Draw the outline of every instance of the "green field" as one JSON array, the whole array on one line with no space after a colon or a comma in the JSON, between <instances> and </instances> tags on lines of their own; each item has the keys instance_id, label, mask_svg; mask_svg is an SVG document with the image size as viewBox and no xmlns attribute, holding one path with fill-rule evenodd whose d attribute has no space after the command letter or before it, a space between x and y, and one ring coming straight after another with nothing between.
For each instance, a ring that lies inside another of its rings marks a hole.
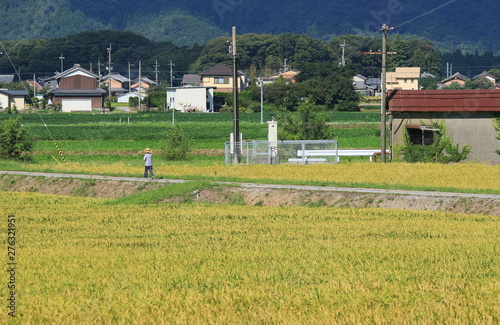
<instances>
[{"instance_id":1,"label":"green field","mask_svg":"<svg viewBox=\"0 0 500 325\"><path fill-rule=\"evenodd\" d=\"M32 193L0 192L0 213L7 228L7 215L15 215L17 251L16 298L16 324L349 324L498 324L500 312L499 298L500 286L498 239L500 235L499 218L447 213L361 209L259 207L187 204L110 204L110 200L65 197ZM2 271L2 297L6 297L8 273ZM5 302L1 318L5 324L9 318ZM2 231L2 242L6 242L7 231Z\"/></svg>"},{"instance_id":2,"label":"green field","mask_svg":"<svg viewBox=\"0 0 500 325\"><path fill-rule=\"evenodd\" d=\"M142 150L146 147L156 148L159 142L166 137L173 126L171 112L166 112L146 113L81 114L73 113L39 114L33 113L20 115L22 122L37 140L36 150L54 152L55 148L53 143L55 140L63 151L86 151L96 155L96 152L123 151L133 152ZM233 117L231 113L176 113L175 118L175 123L180 125L187 136L194 138L194 149L224 149L224 143L228 140L233 127ZM368 148L377 147L380 141L379 137L378 114L371 112L331 112L331 120L332 126L335 130L335 137L339 142L339 146L345 148ZM262 140L267 139L268 130L266 121L271 120L276 113L265 113L264 123L260 124L260 114L256 113L240 114L240 131L243 135L243 140ZM1 114L0 118L11 118L11 115Z\"/></svg>"}]
</instances>

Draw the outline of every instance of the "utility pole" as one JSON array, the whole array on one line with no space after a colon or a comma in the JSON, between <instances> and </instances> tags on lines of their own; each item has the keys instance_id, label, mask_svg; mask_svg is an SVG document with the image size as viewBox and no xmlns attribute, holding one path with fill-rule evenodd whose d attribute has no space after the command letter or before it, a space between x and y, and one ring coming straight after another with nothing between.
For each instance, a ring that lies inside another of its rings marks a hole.
<instances>
[{"instance_id":1,"label":"utility pole","mask_svg":"<svg viewBox=\"0 0 500 325\"><path fill-rule=\"evenodd\" d=\"M128 91L130 94L131 90L131 67L136 65L130 63L130 60L128 63L128 80L129 78L128 87Z\"/></svg>"},{"instance_id":2,"label":"utility pole","mask_svg":"<svg viewBox=\"0 0 500 325\"><path fill-rule=\"evenodd\" d=\"M260 123L263 124L263 79L261 78L259 78L260 88L260 102L261 110Z\"/></svg>"},{"instance_id":3,"label":"utility pole","mask_svg":"<svg viewBox=\"0 0 500 325\"><path fill-rule=\"evenodd\" d=\"M239 118L238 95L238 79L237 62L236 39L236 27L232 26L232 40L231 47L232 51L231 56L233 60L233 127L234 155L233 160L235 164L239 164L241 160L240 136L239 127Z\"/></svg>"},{"instance_id":4,"label":"utility pole","mask_svg":"<svg viewBox=\"0 0 500 325\"><path fill-rule=\"evenodd\" d=\"M61 62L61 72L65 71L63 69L63 62L65 58L63 55L62 51L61 54L59 58Z\"/></svg>"},{"instance_id":5,"label":"utility pole","mask_svg":"<svg viewBox=\"0 0 500 325\"><path fill-rule=\"evenodd\" d=\"M341 49L342 49L342 53L341 66L345 66L345 49L346 43L344 39L344 43L340 45Z\"/></svg>"},{"instance_id":6,"label":"utility pole","mask_svg":"<svg viewBox=\"0 0 500 325\"><path fill-rule=\"evenodd\" d=\"M158 71L159 64L158 66L158 62L156 59L155 64L155 73L156 77L155 81L156 79L156 84L158 84L158 75L159 69Z\"/></svg>"},{"instance_id":7,"label":"utility pole","mask_svg":"<svg viewBox=\"0 0 500 325\"><path fill-rule=\"evenodd\" d=\"M175 66L175 63L174 65L171 59L169 66L170 64L170 87L173 87L173 66Z\"/></svg>"},{"instance_id":8,"label":"utility pole","mask_svg":"<svg viewBox=\"0 0 500 325\"><path fill-rule=\"evenodd\" d=\"M108 52L108 69L109 73L108 84L108 96L109 106L110 112L111 110L111 52L112 48L111 47L111 42L109 48L107 48Z\"/></svg>"},{"instance_id":9,"label":"utility pole","mask_svg":"<svg viewBox=\"0 0 500 325\"><path fill-rule=\"evenodd\" d=\"M97 62L98 67L99 83L99 87L101 84L101 66L105 65L101 63L100 64L100 59L98 59L98 64Z\"/></svg>"},{"instance_id":10,"label":"utility pole","mask_svg":"<svg viewBox=\"0 0 500 325\"><path fill-rule=\"evenodd\" d=\"M142 107L141 102L141 95L142 91L141 84L141 61L139 61L139 76L138 80L139 84L139 95L138 99L139 103L139 110L140 112Z\"/></svg>"},{"instance_id":11,"label":"utility pole","mask_svg":"<svg viewBox=\"0 0 500 325\"><path fill-rule=\"evenodd\" d=\"M33 74L33 97L36 97L37 93L36 86L37 81L36 83L36 76L37 75Z\"/></svg>"},{"instance_id":12,"label":"utility pole","mask_svg":"<svg viewBox=\"0 0 500 325\"><path fill-rule=\"evenodd\" d=\"M382 29L382 63L381 86L381 162L386 164L386 120L387 98L386 81L387 59L387 31L396 28L394 27L389 28L386 24L383 24Z\"/></svg>"}]
</instances>

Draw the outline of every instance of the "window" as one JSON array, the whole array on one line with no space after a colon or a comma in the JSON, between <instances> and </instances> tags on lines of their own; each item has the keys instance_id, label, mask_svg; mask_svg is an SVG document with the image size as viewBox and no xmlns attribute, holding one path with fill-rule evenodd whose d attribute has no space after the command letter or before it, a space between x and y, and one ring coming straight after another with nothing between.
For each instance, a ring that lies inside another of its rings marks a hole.
<instances>
[{"instance_id":1,"label":"window","mask_svg":"<svg viewBox=\"0 0 500 325\"><path fill-rule=\"evenodd\" d=\"M426 126L407 126L407 129L409 137L410 143L418 145L432 145L434 142L434 138L435 132L439 131L438 129L434 129Z\"/></svg>"},{"instance_id":2,"label":"window","mask_svg":"<svg viewBox=\"0 0 500 325\"><path fill-rule=\"evenodd\" d=\"M217 84L225 84L229 83L229 81L227 77L215 77L214 79L214 83Z\"/></svg>"}]
</instances>

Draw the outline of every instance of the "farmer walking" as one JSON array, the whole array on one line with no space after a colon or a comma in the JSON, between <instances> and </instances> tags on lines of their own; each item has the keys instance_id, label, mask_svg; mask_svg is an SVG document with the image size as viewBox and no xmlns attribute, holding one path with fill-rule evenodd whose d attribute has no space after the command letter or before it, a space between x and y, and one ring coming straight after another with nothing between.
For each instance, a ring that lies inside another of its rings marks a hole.
<instances>
[{"instance_id":1,"label":"farmer walking","mask_svg":"<svg viewBox=\"0 0 500 325\"><path fill-rule=\"evenodd\" d=\"M144 178L147 178L148 176L148 170L152 179L154 179L153 169L152 156L152 152L150 148L147 148L143 151L145 151L145 154L143 159L145 162Z\"/></svg>"}]
</instances>

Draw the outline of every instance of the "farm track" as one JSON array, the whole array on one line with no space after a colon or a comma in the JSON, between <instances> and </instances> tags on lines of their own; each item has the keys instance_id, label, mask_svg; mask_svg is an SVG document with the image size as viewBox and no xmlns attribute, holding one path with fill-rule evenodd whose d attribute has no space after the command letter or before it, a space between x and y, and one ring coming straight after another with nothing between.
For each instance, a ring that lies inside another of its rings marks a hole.
<instances>
[{"instance_id":1,"label":"farm track","mask_svg":"<svg viewBox=\"0 0 500 325\"><path fill-rule=\"evenodd\" d=\"M351 208L366 208L373 207L389 209L444 211L473 214L500 216L500 195L490 194L398 190L366 188L262 184L227 182L218 182L223 189L202 190L191 198L195 202L220 203L229 204L233 202L235 197L240 197L238 204L269 206L321 206ZM170 184L188 182L184 180L172 179L157 179L151 180L138 177L124 177L92 175L13 171L0 171L0 190L15 191L27 191L65 195L118 198L132 193L140 188L144 190L156 188ZM88 189L89 183L81 184L86 180L92 180L92 190ZM43 182L43 178L55 180L49 184ZM174 198L170 201L175 201L183 198ZM82 186L86 188L85 192L81 190ZM233 185L228 188L224 185ZM144 187L145 182L148 186Z\"/></svg>"}]
</instances>

